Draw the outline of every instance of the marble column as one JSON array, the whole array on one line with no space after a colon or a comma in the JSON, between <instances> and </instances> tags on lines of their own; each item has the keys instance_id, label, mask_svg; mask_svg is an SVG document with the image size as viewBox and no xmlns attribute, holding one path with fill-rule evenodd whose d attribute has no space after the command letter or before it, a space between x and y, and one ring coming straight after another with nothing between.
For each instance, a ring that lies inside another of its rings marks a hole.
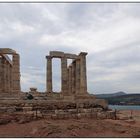
<instances>
[{"instance_id":1,"label":"marble column","mask_svg":"<svg viewBox=\"0 0 140 140\"><path fill-rule=\"evenodd\" d=\"M76 76L76 72L75 74L76 69L75 71L76 67L76 62L74 60L72 63L72 94L75 94L76 90L76 77L75 79Z\"/></svg>"},{"instance_id":2,"label":"marble column","mask_svg":"<svg viewBox=\"0 0 140 140\"><path fill-rule=\"evenodd\" d=\"M47 60L47 86L46 84L47 88L47 92L49 93L52 93L52 57L50 56L46 56Z\"/></svg>"},{"instance_id":3,"label":"marble column","mask_svg":"<svg viewBox=\"0 0 140 140\"><path fill-rule=\"evenodd\" d=\"M3 81L2 79L3 83L3 92L7 92L6 90L7 86L6 88L7 80L6 76L7 76L6 62L5 58L3 58Z\"/></svg>"},{"instance_id":4,"label":"marble column","mask_svg":"<svg viewBox=\"0 0 140 140\"><path fill-rule=\"evenodd\" d=\"M5 85L4 87L5 83L5 79L4 81L5 77L5 72L4 74L5 68L5 63L4 65L5 61L5 60L2 56L1 61L1 89L2 87L1 91L4 92L5 92Z\"/></svg>"},{"instance_id":5,"label":"marble column","mask_svg":"<svg viewBox=\"0 0 140 140\"><path fill-rule=\"evenodd\" d=\"M72 94L72 66L70 64L69 69L69 94Z\"/></svg>"},{"instance_id":6,"label":"marble column","mask_svg":"<svg viewBox=\"0 0 140 140\"><path fill-rule=\"evenodd\" d=\"M10 65L10 93L12 90L12 65Z\"/></svg>"},{"instance_id":7,"label":"marble column","mask_svg":"<svg viewBox=\"0 0 140 140\"><path fill-rule=\"evenodd\" d=\"M13 62L12 75L13 75L12 78L12 89L13 93L19 93L21 89L20 84L20 59L19 54L13 54Z\"/></svg>"},{"instance_id":8,"label":"marble column","mask_svg":"<svg viewBox=\"0 0 140 140\"><path fill-rule=\"evenodd\" d=\"M9 75L8 70L8 63L6 59L5 61L5 77L6 75L5 80L5 92L8 93L9 92L9 88L8 90L9 85L7 84L9 84L8 81L9 83L8 78L8 73Z\"/></svg>"},{"instance_id":9,"label":"marble column","mask_svg":"<svg viewBox=\"0 0 140 140\"><path fill-rule=\"evenodd\" d=\"M87 81L86 68L86 57L87 53L83 52L82 51L79 55L80 59L80 93L83 94L87 94Z\"/></svg>"},{"instance_id":10,"label":"marble column","mask_svg":"<svg viewBox=\"0 0 140 140\"><path fill-rule=\"evenodd\" d=\"M76 78L75 76L76 80L76 94L79 94L80 92L80 59L76 59Z\"/></svg>"},{"instance_id":11,"label":"marble column","mask_svg":"<svg viewBox=\"0 0 140 140\"><path fill-rule=\"evenodd\" d=\"M10 64L8 62L7 67L7 90L9 94L10 92Z\"/></svg>"},{"instance_id":12,"label":"marble column","mask_svg":"<svg viewBox=\"0 0 140 140\"><path fill-rule=\"evenodd\" d=\"M0 94L2 91L2 74L3 76L2 71L2 57L0 57Z\"/></svg>"},{"instance_id":13,"label":"marble column","mask_svg":"<svg viewBox=\"0 0 140 140\"><path fill-rule=\"evenodd\" d=\"M69 67L67 67L67 81L68 93L69 95L69 78L70 80L69 73Z\"/></svg>"},{"instance_id":14,"label":"marble column","mask_svg":"<svg viewBox=\"0 0 140 140\"><path fill-rule=\"evenodd\" d=\"M68 92L68 79L67 66L67 58L66 57L62 57L61 60L61 90L63 94L67 94Z\"/></svg>"}]
</instances>

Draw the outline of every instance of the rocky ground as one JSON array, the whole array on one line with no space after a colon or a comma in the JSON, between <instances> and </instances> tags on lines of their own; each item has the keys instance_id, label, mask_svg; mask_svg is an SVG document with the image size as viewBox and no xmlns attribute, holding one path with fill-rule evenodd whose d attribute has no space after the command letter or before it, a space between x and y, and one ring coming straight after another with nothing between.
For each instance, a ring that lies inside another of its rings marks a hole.
<instances>
[{"instance_id":1,"label":"rocky ground","mask_svg":"<svg viewBox=\"0 0 140 140\"><path fill-rule=\"evenodd\" d=\"M20 118L17 117L14 121L11 121L13 116L11 118L8 116L2 116L6 119L3 119L1 116L0 121L0 137L52 137L102 137L140 137L140 111L132 111L134 112L128 111L120 111L116 113L119 119L115 120L108 119L102 120L86 119L79 119L59 120L41 119L37 119L33 120L28 117Z\"/></svg>"}]
</instances>

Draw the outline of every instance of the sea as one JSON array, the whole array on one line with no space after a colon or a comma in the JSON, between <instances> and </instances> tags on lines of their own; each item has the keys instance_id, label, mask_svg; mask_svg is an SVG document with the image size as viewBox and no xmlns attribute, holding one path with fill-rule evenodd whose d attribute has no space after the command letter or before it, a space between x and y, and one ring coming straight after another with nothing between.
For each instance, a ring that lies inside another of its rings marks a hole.
<instances>
[{"instance_id":1,"label":"sea","mask_svg":"<svg viewBox=\"0 0 140 140\"><path fill-rule=\"evenodd\" d=\"M118 110L140 110L140 105L109 105L109 108L115 110L115 109Z\"/></svg>"}]
</instances>

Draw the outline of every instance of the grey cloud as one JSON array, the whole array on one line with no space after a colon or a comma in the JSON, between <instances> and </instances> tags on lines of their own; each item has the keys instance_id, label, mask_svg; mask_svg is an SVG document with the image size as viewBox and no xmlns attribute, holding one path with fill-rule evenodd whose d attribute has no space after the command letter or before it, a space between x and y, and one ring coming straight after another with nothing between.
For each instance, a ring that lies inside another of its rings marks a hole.
<instances>
[{"instance_id":1,"label":"grey cloud","mask_svg":"<svg viewBox=\"0 0 140 140\"><path fill-rule=\"evenodd\" d=\"M46 67L46 61L45 57L51 50L55 50L78 54L81 51L88 51L87 61L88 81L88 88L91 93L100 93L115 92L119 90L123 90L127 92L137 92L140 90L139 86L140 78L139 74L140 46L139 36L140 28L138 28L140 15L139 14L140 4L122 4L100 3L94 3L90 4L86 3L70 3L60 4L55 3L39 4L20 4L8 3L4 4L0 3L0 46L12 48L20 53L21 58L22 90L28 90L32 86L36 86L40 91L45 91ZM60 78L61 74L60 69L60 62L54 60L53 65L53 77L54 87L55 91L60 90ZM45 43L40 44L40 39L46 34ZM52 41L48 40L48 36L53 37Z\"/></svg>"}]
</instances>

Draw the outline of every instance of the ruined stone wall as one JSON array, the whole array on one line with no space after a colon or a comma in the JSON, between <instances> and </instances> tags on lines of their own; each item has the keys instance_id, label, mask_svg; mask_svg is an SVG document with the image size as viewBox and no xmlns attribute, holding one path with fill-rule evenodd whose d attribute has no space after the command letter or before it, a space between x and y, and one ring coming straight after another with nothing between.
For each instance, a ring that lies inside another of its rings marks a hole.
<instances>
[{"instance_id":1,"label":"ruined stone wall","mask_svg":"<svg viewBox=\"0 0 140 140\"><path fill-rule=\"evenodd\" d=\"M104 106L104 109L102 106L98 106L98 108L93 100L91 103L87 102L84 101L77 104L77 101L73 102L64 101L64 100L60 102L61 101L55 100L51 101L41 100L19 100L20 101L13 100L9 100L8 102L3 100L3 101L0 102L0 113L2 113L14 115L14 114L27 115L36 116L44 118L59 119L75 119L86 118L103 119L110 118L110 119L114 118L114 111L107 110L106 106Z\"/></svg>"}]
</instances>

